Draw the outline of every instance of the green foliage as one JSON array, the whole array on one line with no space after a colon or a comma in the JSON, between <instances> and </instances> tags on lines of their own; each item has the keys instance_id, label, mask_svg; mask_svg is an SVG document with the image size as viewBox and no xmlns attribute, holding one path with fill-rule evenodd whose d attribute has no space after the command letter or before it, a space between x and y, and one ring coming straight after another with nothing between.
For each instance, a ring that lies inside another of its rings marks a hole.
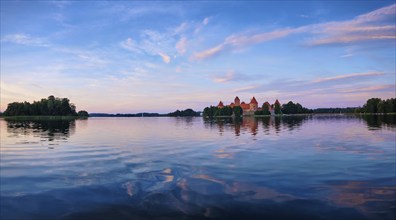
<instances>
[{"instance_id":1,"label":"green foliage","mask_svg":"<svg viewBox=\"0 0 396 220\"><path fill-rule=\"evenodd\" d=\"M232 108L229 106L225 106L222 108L220 108L213 106L209 107L206 107L203 111L203 116L209 118L211 118L221 116L230 116L234 115L235 117L239 117L241 116L243 111L241 107L239 106Z\"/></svg>"},{"instance_id":2,"label":"green foliage","mask_svg":"<svg viewBox=\"0 0 396 220\"><path fill-rule=\"evenodd\" d=\"M79 117L89 117L89 115L87 111L83 110L82 110L77 113Z\"/></svg>"},{"instance_id":3,"label":"green foliage","mask_svg":"<svg viewBox=\"0 0 396 220\"><path fill-rule=\"evenodd\" d=\"M243 110L240 106L237 106L233 107L233 114L235 118L237 118L241 117L242 113L243 115Z\"/></svg>"},{"instance_id":4,"label":"green foliage","mask_svg":"<svg viewBox=\"0 0 396 220\"><path fill-rule=\"evenodd\" d=\"M385 100L381 100L380 98L370 98L372 99L368 99L366 103L363 107L362 109L364 112L365 113L382 113L386 114L387 113L396 113L396 99L394 98L389 99Z\"/></svg>"},{"instance_id":5,"label":"green foliage","mask_svg":"<svg viewBox=\"0 0 396 220\"><path fill-rule=\"evenodd\" d=\"M206 117L213 117L213 114L210 107L205 107L203 111L203 116Z\"/></svg>"},{"instance_id":6,"label":"green foliage","mask_svg":"<svg viewBox=\"0 0 396 220\"><path fill-rule=\"evenodd\" d=\"M296 104L291 101L290 100L287 104L283 104L282 107L282 112L285 114L303 114L312 113L312 110L310 110L302 106L301 104L297 103Z\"/></svg>"},{"instance_id":7,"label":"green foliage","mask_svg":"<svg viewBox=\"0 0 396 220\"><path fill-rule=\"evenodd\" d=\"M365 113L378 113L378 106L381 101L381 99L379 98L372 98L368 100L367 100L366 104L363 106Z\"/></svg>"},{"instance_id":8,"label":"green foliage","mask_svg":"<svg viewBox=\"0 0 396 220\"><path fill-rule=\"evenodd\" d=\"M178 117L195 116L199 116L200 114L199 112L195 112L195 111L191 109L187 109L185 110L181 110L183 111L178 110L174 112L168 114L168 116Z\"/></svg>"},{"instance_id":9,"label":"green foliage","mask_svg":"<svg viewBox=\"0 0 396 220\"><path fill-rule=\"evenodd\" d=\"M265 115L270 115L271 114L269 110L269 106L264 103L262 106L262 114Z\"/></svg>"},{"instance_id":10,"label":"green foliage","mask_svg":"<svg viewBox=\"0 0 396 220\"><path fill-rule=\"evenodd\" d=\"M4 113L4 116L10 116L33 115L46 115L69 116L77 116L76 109L75 105L70 103L69 99L65 98L56 98L51 95L46 99L42 99L39 101L34 101L32 104L26 101L21 103L17 102L10 103Z\"/></svg>"},{"instance_id":11,"label":"green foliage","mask_svg":"<svg viewBox=\"0 0 396 220\"><path fill-rule=\"evenodd\" d=\"M254 115L263 115L263 111L261 110L256 110L254 113Z\"/></svg>"},{"instance_id":12,"label":"green foliage","mask_svg":"<svg viewBox=\"0 0 396 220\"><path fill-rule=\"evenodd\" d=\"M277 114L282 114L281 107L279 103L277 102L276 101L274 109L276 115Z\"/></svg>"},{"instance_id":13,"label":"green foliage","mask_svg":"<svg viewBox=\"0 0 396 220\"><path fill-rule=\"evenodd\" d=\"M218 109L218 116L231 116L233 112L231 107L227 106L223 106L225 107Z\"/></svg>"}]
</instances>

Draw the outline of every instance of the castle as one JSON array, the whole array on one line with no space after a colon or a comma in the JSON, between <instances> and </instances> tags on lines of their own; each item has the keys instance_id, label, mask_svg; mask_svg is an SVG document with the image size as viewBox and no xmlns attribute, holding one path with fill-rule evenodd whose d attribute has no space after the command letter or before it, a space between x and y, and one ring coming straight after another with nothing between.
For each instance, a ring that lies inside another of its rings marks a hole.
<instances>
[{"instance_id":1,"label":"castle","mask_svg":"<svg viewBox=\"0 0 396 220\"><path fill-rule=\"evenodd\" d=\"M260 110L262 110L261 106L260 108L257 101L253 95L253 97L250 101L250 103L248 104L242 101L241 103L240 100L238 96L236 96L233 102L229 105L226 106L232 107L239 106L241 107L243 111L243 115L253 115L255 111ZM267 102L266 102L262 105L267 105L272 115L273 113L275 104L280 104L278 100L277 99L273 105L271 105ZM225 106L221 100L217 106L218 108L222 108Z\"/></svg>"}]
</instances>

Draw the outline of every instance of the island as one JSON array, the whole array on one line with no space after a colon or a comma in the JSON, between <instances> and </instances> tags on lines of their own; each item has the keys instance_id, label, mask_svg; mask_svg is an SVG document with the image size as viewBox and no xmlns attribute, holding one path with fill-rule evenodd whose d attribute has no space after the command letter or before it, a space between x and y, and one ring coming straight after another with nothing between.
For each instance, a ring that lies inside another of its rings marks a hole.
<instances>
[{"instance_id":1,"label":"island","mask_svg":"<svg viewBox=\"0 0 396 220\"><path fill-rule=\"evenodd\" d=\"M253 95L249 103L241 102L238 96L236 96L233 103L232 101L229 105L226 105L221 101L215 106L206 107L203 111L203 116L211 118L214 117L231 117L252 116L256 117L267 116L296 115L297 114L323 114L321 113L330 114L348 113L359 114L396 114L396 99L394 98L383 100L379 98L371 98L367 100L365 104L361 107L332 108L327 108L309 109L301 105L301 104L290 101L281 105L277 98L273 105L266 101L259 108L259 103Z\"/></svg>"},{"instance_id":2,"label":"island","mask_svg":"<svg viewBox=\"0 0 396 220\"><path fill-rule=\"evenodd\" d=\"M8 117L37 117L41 118L46 117L59 118L63 117L74 118L84 118L89 117L89 113L87 111L83 110L76 112L76 106L67 98L58 98L51 95L47 98L44 98L39 101L35 101L32 103L26 102L28 101L22 102L17 102L9 103L6 110L3 112L3 116Z\"/></svg>"}]
</instances>

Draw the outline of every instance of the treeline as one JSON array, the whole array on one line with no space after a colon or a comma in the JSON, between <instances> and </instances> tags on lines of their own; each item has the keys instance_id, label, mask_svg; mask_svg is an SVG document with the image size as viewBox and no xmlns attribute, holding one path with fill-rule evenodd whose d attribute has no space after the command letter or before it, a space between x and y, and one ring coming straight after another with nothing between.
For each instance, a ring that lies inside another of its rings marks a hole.
<instances>
[{"instance_id":1,"label":"treeline","mask_svg":"<svg viewBox=\"0 0 396 220\"><path fill-rule=\"evenodd\" d=\"M200 116L200 112L195 112L195 111L191 109L188 109L184 110L181 111L179 110L174 111L176 112L168 113L167 116L176 117L187 117L192 116L190 117L196 116Z\"/></svg>"},{"instance_id":2,"label":"treeline","mask_svg":"<svg viewBox=\"0 0 396 220\"><path fill-rule=\"evenodd\" d=\"M367 100L363 107L358 107L336 108L320 108L313 110L313 113L357 113L378 114L396 113L396 99L394 98L383 100L379 98L372 98Z\"/></svg>"},{"instance_id":3,"label":"treeline","mask_svg":"<svg viewBox=\"0 0 396 220\"><path fill-rule=\"evenodd\" d=\"M33 103L25 102L15 102L8 104L7 108L2 115L7 116L55 116L88 116L88 112L82 111L76 112L76 106L70 102L69 98L61 98L55 97L51 95L47 98L48 99L44 98L39 101L34 101Z\"/></svg>"},{"instance_id":4,"label":"treeline","mask_svg":"<svg viewBox=\"0 0 396 220\"><path fill-rule=\"evenodd\" d=\"M266 103L263 103L261 110L256 110L254 113L254 115L271 115L270 108L270 104L269 106L268 102L264 102ZM282 114L281 106L279 102L274 102L276 103L272 106L274 109L274 114Z\"/></svg>"},{"instance_id":5,"label":"treeline","mask_svg":"<svg viewBox=\"0 0 396 220\"><path fill-rule=\"evenodd\" d=\"M277 102L273 105L274 113L274 114L278 115L281 114L308 114L313 112L313 110L303 107L302 105L298 103L294 103L291 101L290 101L286 104L280 105L279 102ZM270 107L268 104L264 103L262 106L261 110L258 110L253 114L258 115L270 115Z\"/></svg>"},{"instance_id":6,"label":"treeline","mask_svg":"<svg viewBox=\"0 0 396 220\"><path fill-rule=\"evenodd\" d=\"M203 111L203 116L206 117L213 118L211 117L226 116L231 116L240 117L243 113L242 107L238 106L233 107L227 106L220 108L213 106L210 107L206 107Z\"/></svg>"},{"instance_id":7,"label":"treeline","mask_svg":"<svg viewBox=\"0 0 396 220\"><path fill-rule=\"evenodd\" d=\"M383 114L392 113L396 113L396 99L394 98L383 100L379 98L372 98L367 100L366 104L363 105L363 107L355 109L355 113L375 113L373 114L379 113Z\"/></svg>"},{"instance_id":8,"label":"treeline","mask_svg":"<svg viewBox=\"0 0 396 220\"><path fill-rule=\"evenodd\" d=\"M303 107L302 105L298 103L294 103L291 101L290 100L287 104L283 104L281 110L283 114L306 114L313 113L313 110Z\"/></svg>"}]
</instances>

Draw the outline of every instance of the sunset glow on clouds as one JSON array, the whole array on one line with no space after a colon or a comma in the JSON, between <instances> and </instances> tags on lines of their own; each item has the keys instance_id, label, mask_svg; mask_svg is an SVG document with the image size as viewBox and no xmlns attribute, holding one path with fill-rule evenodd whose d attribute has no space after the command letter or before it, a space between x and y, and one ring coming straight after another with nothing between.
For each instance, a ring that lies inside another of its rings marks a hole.
<instances>
[{"instance_id":1,"label":"sunset glow on clouds","mask_svg":"<svg viewBox=\"0 0 396 220\"><path fill-rule=\"evenodd\" d=\"M90 112L133 113L145 111L165 113L179 109L191 108L201 111L205 106L217 104L220 99L227 104L237 95L247 102L254 95L259 102L279 100L283 103L292 100L310 108L360 106L370 97L388 98L395 97L396 6L393 1L333 2L222 2L46 2L13 1L1 3L1 111L5 110L8 103L15 101L34 101L50 95L70 98L79 109L85 109Z\"/></svg>"}]
</instances>

